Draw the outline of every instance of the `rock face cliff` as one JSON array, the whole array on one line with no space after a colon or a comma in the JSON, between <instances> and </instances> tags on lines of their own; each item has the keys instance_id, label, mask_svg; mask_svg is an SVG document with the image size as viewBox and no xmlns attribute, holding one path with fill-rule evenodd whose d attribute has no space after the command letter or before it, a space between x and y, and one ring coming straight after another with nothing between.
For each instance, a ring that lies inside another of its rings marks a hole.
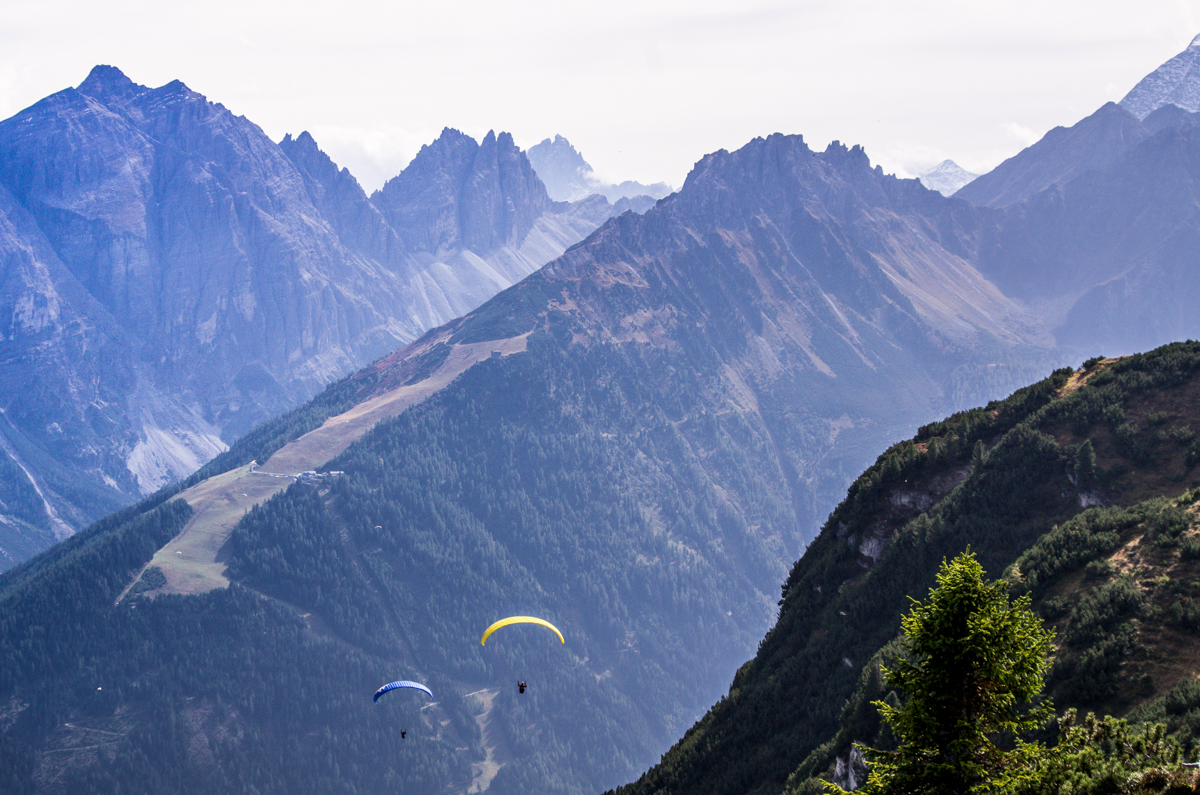
<instances>
[{"instance_id":1,"label":"rock face cliff","mask_svg":"<svg viewBox=\"0 0 1200 795\"><path fill-rule=\"evenodd\" d=\"M176 82L154 89L137 85L113 67L100 66L77 88L60 91L0 124L0 247L5 253L3 306L4 386L0 391L5 455L15 463L12 478L41 491L60 535L191 471L255 424L308 398L326 383L482 303L586 235L612 212L607 202L554 203L509 135L490 135L480 144L450 129L371 201L346 169L339 170L307 134L275 144L255 125Z\"/></svg>"}]
</instances>

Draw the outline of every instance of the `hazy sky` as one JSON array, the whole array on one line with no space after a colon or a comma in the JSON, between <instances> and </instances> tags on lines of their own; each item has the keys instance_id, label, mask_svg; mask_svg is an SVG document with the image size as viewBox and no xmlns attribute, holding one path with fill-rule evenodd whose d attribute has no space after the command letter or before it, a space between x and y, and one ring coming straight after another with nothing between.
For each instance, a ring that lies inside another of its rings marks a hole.
<instances>
[{"instance_id":1,"label":"hazy sky","mask_svg":"<svg viewBox=\"0 0 1200 795\"><path fill-rule=\"evenodd\" d=\"M824 0L815 3L750 0L606 0L600 4L560 0L445 0L429 2L215 0L188 4L146 0L8 0L0 17L0 117L6 117L51 93L80 83L97 62L117 66L136 82L155 87L175 79L259 124L273 139L308 129L336 162L349 167L370 192L395 173L446 125L480 137L490 129L509 130L523 148L562 133L606 179L681 184L691 165L705 153L775 132L801 133L815 149L834 139L860 145L887 171L911 176L949 157L970 170L985 171L1058 125L1070 125L1109 100L1119 100L1140 78L1180 51L1200 32L1200 0L1005 0Z\"/></svg>"}]
</instances>

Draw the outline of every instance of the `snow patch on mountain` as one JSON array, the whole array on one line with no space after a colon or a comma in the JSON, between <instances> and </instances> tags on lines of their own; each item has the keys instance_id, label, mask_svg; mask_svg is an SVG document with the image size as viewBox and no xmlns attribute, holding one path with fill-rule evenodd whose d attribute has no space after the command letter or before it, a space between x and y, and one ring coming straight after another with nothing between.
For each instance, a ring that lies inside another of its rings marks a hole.
<instances>
[{"instance_id":1,"label":"snow patch on mountain","mask_svg":"<svg viewBox=\"0 0 1200 795\"><path fill-rule=\"evenodd\" d=\"M948 159L943 161L933 168L919 175L920 181L928 188L936 191L945 196L950 196L975 179L980 175L965 170L952 160Z\"/></svg>"}]
</instances>

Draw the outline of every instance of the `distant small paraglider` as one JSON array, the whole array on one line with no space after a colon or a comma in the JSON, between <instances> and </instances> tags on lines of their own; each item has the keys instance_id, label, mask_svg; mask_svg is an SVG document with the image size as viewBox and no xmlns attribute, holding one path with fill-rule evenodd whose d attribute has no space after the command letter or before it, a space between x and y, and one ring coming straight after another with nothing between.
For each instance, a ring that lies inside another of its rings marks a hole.
<instances>
[{"instance_id":1,"label":"distant small paraglider","mask_svg":"<svg viewBox=\"0 0 1200 795\"><path fill-rule=\"evenodd\" d=\"M518 680L517 685L519 694L524 694L527 684L525 680Z\"/></svg>"},{"instance_id":2,"label":"distant small paraglider","mask_svg":"<svg viewBox=\"0 0 1200 795\"><path fill-rule=\"evenodd\" d=\"M373 703L377 703L380 697L384 694L393 690L404 688L415 689L425 692L432 699L433 695L429 688L419 683L406 680L399 680L387 684L379 688L375 693L373 699ZM406 739L407 730L402 729L401 734L401 739Z\"/></svg>"}]
</instances>

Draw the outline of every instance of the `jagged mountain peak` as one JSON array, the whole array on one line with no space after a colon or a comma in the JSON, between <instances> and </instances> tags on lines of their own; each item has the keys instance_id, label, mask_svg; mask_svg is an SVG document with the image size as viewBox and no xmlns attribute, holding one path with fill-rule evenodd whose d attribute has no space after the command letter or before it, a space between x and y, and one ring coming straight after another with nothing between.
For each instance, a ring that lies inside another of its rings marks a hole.
<instances>
[{"instance_id":1,"label":"jagged mountain peak","mask_svg":"<svg viewBox=\"0 0 1200 795\"><path fill-rule=\"evenodd\" d=\"M585 180L593 172L592 167L565 137L556 133L553 139L546 138L528 150L528 155L544 179L548 178L555 182L566 180Z\"/></svg>"},{"instance_id":2,"label":"jagged mountain peak","mask_svg":"<svg viewBox=\"0 0 1200 795\"><path fill-rule=\"evenodd\" d=\"M288 132L278 144L288 152L290 157L293 152L319 152L323 153L313 136L306 130L295 136Z\"/></svg>"},{"instance_id":3,"label":"jagged mountain peak","mask_svg":"<svg viewBox=\"0 0 1200 795\"><path fill-rule=\"evenodd\" d=\"M129 97L145 91L146 87L135 83L118 68L110 65L97 65L91 70L86 78L77 88L80 93L95 97L116 96Z\"/></svg>"},{"instance_id":4,"label":"jagged mountain peak","mask_svg":"<svg viewBox=\"0 0 1200 795\"><path fill-rule=\"evenodd\" d=\"M303 131L295 138L289 133L280 141L279 146L292 161L327 186L336 181L340 183L351 183L355 200L366 200L366 195L357 180L347 168L340 168L319 145L313 136L307 131Z\"/></svg>"},{"instance_id":5,"label":"jagged mountain peak","mask_svg":"<svg viewBox=\"0 0 1200 795\"><path fill-rule=\"evenodd\" d=\"M472 145L477 145L474 139L470 136L456 128L446 126L441 132L437 138L429 144L422 145L421 152L430 149L430 150L469 143ZM420 156L420 151L417 156Z\"/></svg>"},{"instance_id":6,"label":"jagged mountain peak","mask_svg":"<svg viewBox=\"0 0 1200 795\"><path fill-rule=\"evenodd\" d=\"M180 80L176 79L156 88L152 88L135 82L117 67L109 65L97 65L91 70L86 78L74 91L105 104L116 101L127 112L134 106L141 108L142 112L152 114L155 109L182 102L197 102L218 113L227 113L234 117L222 104L210 101L206 96L193 90ZM124 100L133 100L132 106L124 106ZM235 117L249 123L243 116Z\"/></svg>"},{"instance_id":7,"label":"jagged mountain peak","mask_svg":"<svg viewBox=\"0 0 1200 795\"><path fill-rule=\"evenodd\" d=\"M732 152L723 148L704 155L693 167L686 178L679 194L687 196L696 191L705 181L741 168L748 158L757 158L757 154L769 150L779 155L784 152L814 154L805 142L802 135L786 135L777 133L765 138L757 136L744 146ZM831 148L838 142L831 142Z\"/></svg>"},{"instance_id":8,"label":"jagged mountain peak","mask_svg":"<svg viewBox=\"0 0 1200 795\"><path fill-rule=\"evenodd\" d=\"M466 248L476 251L489 251L523 238L533 226L534 218L549 209L552 204L544 186L509 133L490 130L481 142L448 126L433 143L422 147L407 168L371 196L371 201L404 239L419 250L448 255Z\"/></svg>"},{"instance_id":9,"label":"jagged mountain peak","mask_svg":"<svg viewBox=\"0 0 1200 795\"><path fill-rule=\"evenodd\" d=\"M552 147L580 158L582 159L578 152L570 142L570 141L561 135L556 133L553 138L546 138L538 144L540 145Z\"/></svg>"},{"instance_id":10,"label":"jagged mountain peak","mask_svg":"<svg viewBox=\"0 0 1200 795\"><path fill-rule=\"evenodd\" d=\"M1196 35L1187 48L1144 77L1119 103L1141 120L1160 107L1170 104L1176 105L1190 112L1200 111L1200 35Z\"/></svg>"},{"instance_id":11,"label":"jagged mountain peak","mask_svg":"<svg viewBox=\"0 0 1200 795\"><path fill-rule=\"evenodd\" d=\"M625 181L619 184L608 183L598 177L591 166L566 138L556 133L553 139L547 138L529 148L526 154L552 199L559 201L575 201L593 194L599 194L614 203L624 198L631 199L641 196L659 200L672 192L670 186L660 182L652 185L647 185L634 181Z\"/></svg>"},{"instance_id":12,"label":"jagged mountain peak","mask_svg":"<svg viewBox=\"0 0 1200 795\"><path fill-rule=\"evenodd\" d=\"M828 144L825 151L827 154L832 153L836 155L841 154L852 154L856 156L866 156L865 149L859 144L848 147L839 140L834 139Z\"/></svg>"},{"instance_id":13,"label":"jagged mountain peak","mask_svg":"<svg viewBox=\"0 0 1200 795\"><path fill-rule=\"evenodd\" d=\"M180 80L176 79L169 82L160 88L161 93L172 94L172 93L185 94L193 94L197 96L204 96L197 92L193 92L187 85Z\"/></svg>"},{"instance_id":14,"label":"jagged mountain peak","mask_svg":"<svg viewBox=\"0 0 1200 795\"><path fill-rule=\"evenodd\" d=\"M290 157L294 152L318 153L327 157L313 136L306 130L294 137L289 133L285 134L279 145L287 151Z\"/></svg>"},{"instance_id":15,"label":"jagged mountain peak","mask_svg":"<svg viewBox=\"0 0 1200 795\"><path fill-rule=\"evenodd\" d=\"M786 213L799 202L815 198L825 201L835 196L839 213L852 206L888 204L885 186L897 182L896 177L884 175L880 166L872 167L869 156L861 146L848 147L839 141L832 141L822 153L812 150L802 136L776 133L765 138L757 138L735 151L720 150L705 156L693 167L679 193L680 204L692 207L698 204L726 208L722 212L741 214L763 210Z\"/></svg>"},{"instance_id":16,"label":"jagged mountain peak","mask_svg":"<svg viewBox=\"0 0 1200 795\"><path fill-rule=\"evenodd\" d=\"M446 127L432 143L422 145L408 166L398 175L389 180L371 196L373 202L395 203L409 197L413 188L424 181L423 176L443 171L443 179L453 175L456 179L461 177L456 172L468 167L479 145L473 138L454 128Z\"/></svg>"},{"instance_id":17,"label":"jagged mountain peak","mask_svg":"<svg viewBox=\"0 0 1200 795\"><path fill-rule=\"evenodd\" d=\"M175 80L153 89L136 83L115 66L101 64L77 87L60 91L0 122L0 262L5 262L0 317L32 318L42 336L3 334L11 354L0 367L0 406L9 420L2 434L24 434L20 449L49 451L41 461L21 461L68 533L139 494L188 474L259 420L295 405L324 383L469 310L542 266L597 227L612 210L602 201L567 207L553 204L509 133L491 131L482 144L448 126L387 189L397 200L372 203L350 172L334 163L308 131L273 140L252 122ZM0 501L0 569L9 545L8 504ZM7 460L0 451L0 481Z\"/></svg>"}]
</instances>

